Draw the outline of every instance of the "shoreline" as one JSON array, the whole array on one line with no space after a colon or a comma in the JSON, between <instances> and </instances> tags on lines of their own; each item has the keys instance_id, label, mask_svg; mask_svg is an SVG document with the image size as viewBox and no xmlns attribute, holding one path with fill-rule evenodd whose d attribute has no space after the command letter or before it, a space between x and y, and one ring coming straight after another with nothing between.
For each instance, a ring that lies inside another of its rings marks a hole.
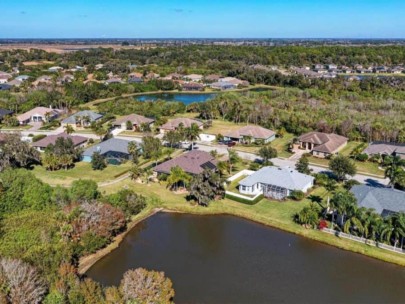
<instances>
[{"instance_id":1,"label":"shoreline","mask_svg":"<svg viewBox=\"0 0 405 304\"><path fill-rule=\"evenodd\" d=\"M147 209L142 215L142 213L135 219L129 223L127 229L123 232L115 237L113 241L108 246L97 251L96 253L80 258L79 262L78 271L79 274L83 275L95 264L104 257L120 246L121 243L127 234L139 223L160 212L197 215L205 216L214 215L229 215L234 216L283 231L290 233L340 249L385 262L405 267L405 259L399 254L392 252L385 252L384 250L361 243L357 243L353 241L330 235L326 239L321 237L326 233L318 230L310 229L295 230L290 229L282 224L275 221L266 221L266 219L258 219L248 215L236 212L218 212L209 209L200 211L172 209L165 207ZM377 252L381 251L392 257L396 257L398 259L390 259L386 256L382 257L374 253L375 250L367 251L367 249L376 249ZM352 243L356 243L358 249L349 248Z\"/></svg>"}]
</instances>

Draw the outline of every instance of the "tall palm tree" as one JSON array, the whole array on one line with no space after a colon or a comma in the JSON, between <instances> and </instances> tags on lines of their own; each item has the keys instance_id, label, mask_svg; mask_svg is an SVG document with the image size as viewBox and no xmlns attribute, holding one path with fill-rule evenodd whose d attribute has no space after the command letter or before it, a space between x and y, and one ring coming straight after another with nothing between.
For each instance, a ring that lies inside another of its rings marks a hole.
<instances>
[{"instance_id":1,"label":"tall palm tree","mask_svg":"<svg viewBox=\"0 0 405 304\"><path fill-rule=\"evenodd\" d=\"M405 161L403 160L398 156L386 156L384 160L384 165L386 166L385 175L386 178L389 178L391 187L394 188L395 185L401 183L405 181L405 172L402 167L405 166Z\"/></svg>"},{"instance_id":2,"label":"tall palm tree","mask_svg":"<svg viewBox=\"0 0 405 304\"><path fill-rule=\"evenodd\" d=\"M403 246L403 239L405 235L405 213L401 212L393 214L392 216L393 228L394 244L394 248L399 242L401 243L400 248L404 247Z\"/></svg>"},{"instance_id":3,"label":"tall palm tree","mask_svg":"<svg viewBox=\"0 0 405 304\"><path fill-rule=\"evenodd\" d=\"M137 165L135 165L130 169L129 173L130 175L130 179L132 180L136 180L140 178L143 174L143 171L141 167Z\"/></svg>"},{"instance_id":4,"label":"tall palm tree","mask_svg":"<svg viewBox=\"0 0 405 304\"><path fill-rule=\"evenodd\" d=\"M229 174L232 174L232 170L234 165L238 163L240 160L240 158L236 151L232 150L233 149L228 149L228 160Z\"/></svg>"},{"instance_id":5,"label":"tall palm tree","mask_svg":"<svg viewBox=\"0 0 405 304\"><path fill-rule=\"evenodd\" d=\"M75 130L74 129L70 124L68 124L64 126L64 129L65 133L70 135L70 134L74 133Z\"/></svg>"},{"instance_id":6,"label":"tall palm tree","mask_svg":"<svg viewBox=\"0 0 405 304\"><path fill-rule=\"evenodd\" d=\"M197 124L196 123L192 123L190 127L186 128L185 131L186 138L190 141L191 141L191 149L193 150L194 141L198 139L201 131Z\"/></svg>"},{"instance_id":7,"label":"tall palm tree","mask_svg":"<svg viewBox=\"0 0 405 304\"><path fill-rule=\"evenodd\" d=\"M191 176L185 172L184 171L183 169L178 166L176 166L171 168L170 173L170 174L167 179L167 186L168 188L177 190L178 184L180 183L185 187L190 182L191 178Z\"/></svg>"},{"instance_id":8,"label":"tall palm tree","mask_svg":"<svg viewBox=\"0 0 405 304\"><path fill-rule=\"evenodd\" d=\"M129 154L130 154L132 158L132 162L135 164L137 164L139 161L139 146L133 141L132 141L128 143L128 145L127 149Z\"/></svg>"}]
</instances>

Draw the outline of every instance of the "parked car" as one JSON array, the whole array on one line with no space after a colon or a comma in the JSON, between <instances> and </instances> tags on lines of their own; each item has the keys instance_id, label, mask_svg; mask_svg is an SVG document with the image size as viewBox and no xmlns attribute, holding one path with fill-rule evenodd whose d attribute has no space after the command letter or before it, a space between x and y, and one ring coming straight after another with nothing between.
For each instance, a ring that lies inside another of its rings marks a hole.
<instances>
[{"instance_id":1,"label":"parked car","mask_svg":"<svg viewBox=\"0 0 405 304\"><path fill-rule=\"evenodd\" d=\"M236 145L236 143L232 141L229 141L227 144L228 147L232 147Z\"/></svg>"}]
</instances>

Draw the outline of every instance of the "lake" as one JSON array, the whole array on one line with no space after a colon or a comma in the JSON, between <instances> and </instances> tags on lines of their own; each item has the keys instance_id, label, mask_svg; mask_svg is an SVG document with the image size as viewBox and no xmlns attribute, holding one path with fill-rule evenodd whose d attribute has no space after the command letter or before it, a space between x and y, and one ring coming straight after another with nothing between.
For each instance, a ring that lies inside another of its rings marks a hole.
<instances>
[{"instance_id":1,"label":"lake","mask_svg":"<svg viewBox=\"0 0 405 304\"><path fill-rule=\"evenodd\" d=\"M105 285L118 285L125 271L132 268L143 267L164 272L173 282L176 294L175 303L403 303L405 296L405 268L376 260L357 254L342 250L292 234L232 216L204 216L158 213L137 225L124 239L120 247L99 261L87 272L88 276Z\"/></svg>"},{"instance_id":2,"label":"lake","mask_svg":"<svg viewBox=\"0 0 405 304\"><path fill-rule=\"evenodd\" d=\"M140 101L154 101L158 100L171 101L177 101L182 102L186 105L197 102L203 102L213 98L218 94L221 94L221 92L213 93L166 93L150 94L146 94L134 96L134 99ZM241 94L246 94L249 92L263 92L271 90L270 88L262 88L255 88L245 91L241 91L237 93Z\"/></svg>"}]
</instances>

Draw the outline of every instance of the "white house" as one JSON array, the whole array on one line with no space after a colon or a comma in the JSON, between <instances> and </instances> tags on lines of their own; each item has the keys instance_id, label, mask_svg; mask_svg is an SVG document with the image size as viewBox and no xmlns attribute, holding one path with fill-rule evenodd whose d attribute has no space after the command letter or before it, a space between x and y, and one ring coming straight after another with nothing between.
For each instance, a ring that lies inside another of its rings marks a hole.
<instances>
[{"instance_id":1,"label":"white house","mask_svg":"<svg viewBox=\"0 0 405 304\"><path fill-rule=\"evenodd\" d=\"M267 197L278 199L283 199L287 197L295 190L299 190L305 193L314 185L314 177L303 174L289 167L264 167L249 176L239 182L239 192L243 194L252 195L256 195L262 192L266 198Z\"/></svg>"}]
</instances>

